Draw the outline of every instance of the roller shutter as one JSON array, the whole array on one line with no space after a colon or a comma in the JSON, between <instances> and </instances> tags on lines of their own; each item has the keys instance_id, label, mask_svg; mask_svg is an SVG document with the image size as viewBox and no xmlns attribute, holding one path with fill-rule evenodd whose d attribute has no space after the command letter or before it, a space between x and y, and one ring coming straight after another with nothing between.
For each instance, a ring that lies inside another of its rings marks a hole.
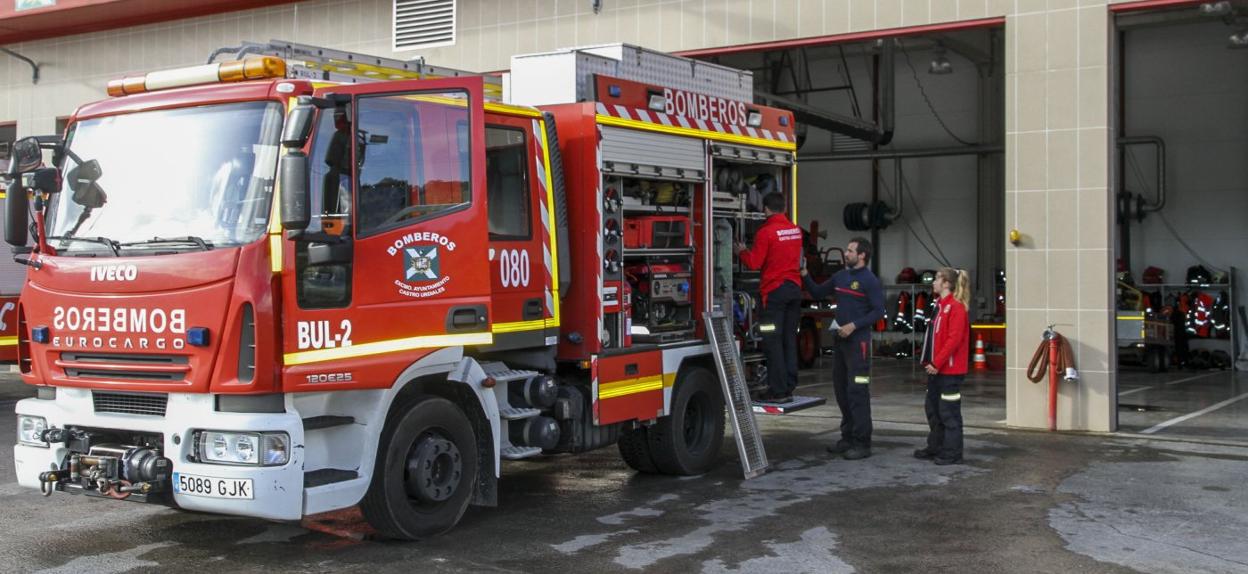
<instances>
[{"instance_id":1,"label":"roller shutter","mask_svg":"<svg viewBox=\"0 0 1248 574\"><path fill-rule=\"evenodd\" d=\"M603 171L616 174L693 181L705 181L706 160L704 140L608 126L602 126L602 151Z\"/></svg>"}]
</instances>

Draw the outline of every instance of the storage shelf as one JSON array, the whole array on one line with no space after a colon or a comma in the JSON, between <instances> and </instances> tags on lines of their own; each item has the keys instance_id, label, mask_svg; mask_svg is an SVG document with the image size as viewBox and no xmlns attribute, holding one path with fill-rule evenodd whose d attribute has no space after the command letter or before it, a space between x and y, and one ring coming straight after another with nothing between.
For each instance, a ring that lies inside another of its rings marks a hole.
<instances>
[{"instance_id":1,"label":"storage shelf","mask_svg":"<svg viewBox=\"0 0 1248 574\"><path fill-rule=\"evenodd\" d=\"M723 210L713 210L713 217L720 218L727 218L744 219L757 220L761 221L767 219L766 215L761 213L743 212Z\"/></svg>"},{"instance_id":2,"label":"storage shelf","mask_svg":"<svg viewBox=\"0 0 1248 574\"><path fill-rule=\"evenodd\" d=\"M651 257L674 256L685 256L694 254L694 248L689 247L685 248L655 248L623 249L623 257Z\"/></svg>"},{"instance_id":3,"label":"storage shelf","mask_svg":"<svg viewBox=\"0 0 1248 574\"><path fill-rule=\"evenodd\" d=\"M687 214L691 211L689 207L669 206L641 205L623 205L621 210L625 213L662 213Z\"/></svg>"}]
</instances>

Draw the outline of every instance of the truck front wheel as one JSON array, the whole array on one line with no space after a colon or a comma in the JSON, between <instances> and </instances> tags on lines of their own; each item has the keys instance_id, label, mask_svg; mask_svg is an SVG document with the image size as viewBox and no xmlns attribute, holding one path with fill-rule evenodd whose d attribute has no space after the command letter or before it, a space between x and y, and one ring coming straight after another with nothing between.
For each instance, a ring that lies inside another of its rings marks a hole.
<instances>
[{"instance_id":1,"label":"truck front wheel","mask_svg":"<svg viewBox=\"0 0 1248 574\"><path fill-rule=\"evenodd\" d=\"M671 413L646 430L650 441L650 451L653 461L660 472L673 475L695 475L707 472L718 459L723 441L725 416L723 395L715 375L703 367L695 367L682 372L675 384L671 404Z\"/></svg>"},{"instance_id":2,"label":"truck front wheel","mask_svg":"<svg viewBox=\"0 0 1248 574\"><path fill-rule=\"evenodd\" d=\"M378 457L371 485L360 506L367 521L384 536L397 539L416 540L431 537L448 531L460 520L469 503L478 472L476 442L471 424L461 409L449 400L435 397L422 397L414 400L406 410L386 426L380 441Z\"/></svg>"}]
</instances>

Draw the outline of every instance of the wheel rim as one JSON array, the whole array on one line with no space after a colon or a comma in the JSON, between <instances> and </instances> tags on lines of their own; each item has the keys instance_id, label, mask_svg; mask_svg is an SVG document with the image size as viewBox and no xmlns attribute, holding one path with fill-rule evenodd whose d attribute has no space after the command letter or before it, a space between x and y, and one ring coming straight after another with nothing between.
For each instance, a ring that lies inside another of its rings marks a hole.
<instances>
[{"instance_id":1,"label":"wheel rim","mask_svg":"<svg viewBox=\"0 0 1248 574\"><path fill-rule=\"evenodd\" d=\"M700 392L690 397L686 405L683 416L683 433L686 450L692 454L699 454L708 447L713 431L713 419L711 415L711 403L710 398L706 393Z\"/></svg>"},{"instance_id":2,"label":"wheel rim","mask_svg":"<svg viewBox=\"0 0 1248 574\"><path fill-rule=\"evenodd\" d=\"M460 450L452 441L441 435L430 433L422 436L414 443L407 459L405 485L408 496L418 503L439 503L451 498L461 486L463 474L463 463Z\"/></svg>"}]
</instances>

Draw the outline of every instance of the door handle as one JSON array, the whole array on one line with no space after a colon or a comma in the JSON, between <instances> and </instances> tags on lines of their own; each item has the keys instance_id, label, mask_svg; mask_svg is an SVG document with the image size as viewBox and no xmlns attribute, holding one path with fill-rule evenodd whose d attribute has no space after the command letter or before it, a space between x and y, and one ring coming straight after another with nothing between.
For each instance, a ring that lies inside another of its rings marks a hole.
<instances>
[{"instance_id":1,"label":"door handle","mask_svg":"<svg viewBox=\"0 0 1248 574\"><path fill-rule=\"evenodd\" d=\"M447 318L446 327L448 332L474 331L486 323L488 318L485 305L472 305L470 306L464 306L454 307L449 310Z\"/></svg>"},{"instance_id":2,"label":"door handle","mask_svg":"<svg viewBox=\"0 0 1248 574\"><path fill-rule=\"evenodd\" d=\"M523 320L541 319L543 314L543 307L542 300L537 298L525 301L523 308Z\"/></svg>"}]
</instances>

